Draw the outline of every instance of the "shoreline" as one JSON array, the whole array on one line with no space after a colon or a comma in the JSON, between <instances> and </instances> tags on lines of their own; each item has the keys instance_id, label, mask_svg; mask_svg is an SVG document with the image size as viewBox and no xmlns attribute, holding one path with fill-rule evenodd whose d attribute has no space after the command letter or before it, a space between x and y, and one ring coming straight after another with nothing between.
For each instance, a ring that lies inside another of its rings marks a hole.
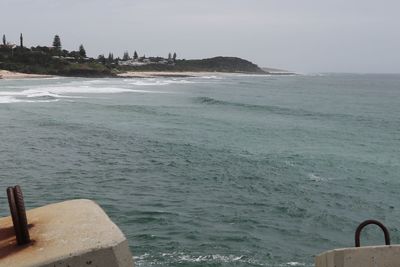
<instances>
[{"instance_id":1,"label":"shoreline","mask_svg":"<svg viewBox=\"0 0 400 267\"><path fill-rule=\"evenodd\" d=\"M221 75L255 75L259 76L282 75L292 75L295 73L269 73L261 74L230 72L202 72L184 71L180 72L166 71L128 71L119 73L112 77L108 76L100 77L99 76L93 77L88 76L83 78L190 78L210 76ZM54 75L36 74L31 74L11 71L5 70L0 70L0 80L12 80L25 79L46 78L59 77ZM58 76L63 77L82 78L82 76Z\"/></svg>"},{"instance_id":2,"label":"shoreline","mask_svg":"<svg viewBox=\"0 0 400 267\"><path fill-rule=\"evenodd\" d=\"M206 73L196 73L198 74L191 72L172 72L152 71L126 71L128 72L119 73L115 76L118 78L156 78L160 77L169 78L178 78L195 77L204 76L208 74Z\"/></svg>"},{"instance_id":3,"label":"shoreline","mask_svg":"<svg viewBox=\"0 0 400 267\"><path fill-rule=\"evenodd\" d=\"M50 75L34 74L30 74L18 72L9 71L5 70L0 70L0 81L1 79L5 80L22 79L41 78L50 78L55 76Z\"/></svg>"},{"instance_id":4,"label":"shoreline","mask_svg":"<svg viewBox=\"0 0 400 267\"><path fill-rule=\"evenodd\" d=\"M170 72L164 71L129 71L117 74L117 78L188 78L199 77L219 75L256 75L261 76L278 75L282 75L284 74L264 73L266 74L254 73L250 73L228 72L196 72L190 71L174 72L168 71Z\"/></svg>"},{"instance_id":5,"label":"shoreline","mask_svg":"<svg viewBox=\"0 0 400 267\"><path fill-rule=\"evenodd\" d=\"M155 71L128 71L126 72L117 74L118 79L119 78L179 78L198 77L209 76L218 74L222 74L223 73L213 72L177 72Z\"/></svg>"}]
</instances>

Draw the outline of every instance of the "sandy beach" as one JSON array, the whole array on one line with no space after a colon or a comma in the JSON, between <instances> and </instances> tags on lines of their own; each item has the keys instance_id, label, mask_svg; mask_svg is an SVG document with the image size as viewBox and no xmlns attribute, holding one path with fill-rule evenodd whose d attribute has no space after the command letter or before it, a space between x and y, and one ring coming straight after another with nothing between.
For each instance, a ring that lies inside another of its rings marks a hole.
<instances>
[{"instance_id":1,"label":"sandy beach","mask_svg":"<svg viewBox=\"0 0 400 267\"><path fill-rule=\"evenodd\" d=\"M118 77L129 78L147 78L168 77L178 77L176 78L183 77L198 77L214 75L217 73L215 72L160 72L147 71L145 72L137 72L129 71L131 72L126 72L118 74Z\"/></svg>"},{"instance_id":2,"label":"sandy beach","mask_svg":"<svg viewBox=\"0 0 400 267\"><path fill-rule=\"evenodd\" d=\"M48 78L53 76L48 75L30 74L15 72L8 71L4 70L0 70L0 79L16 79L35 78Z\"/></svg>"},{"instance_id":3,"label":"sandy beach","mask_svg":"<svg viewBox=\"0 0 400 267\"><path fill-rule=\"evenodd\" d=\"M213 76L219 74L227 74L225 75L234 74L241 74L239 73L235 73L213 72L176 72L154 71L127 71L129 72L120 73L115 77L124 78L163 78L161 77L170 78L198 77ZM50 75L34 74L29 74L25 73L15 72L4 70L0 70L0 79L19 79L42 78L46 78L55 77Z\"/></svg>"}]
</instances>

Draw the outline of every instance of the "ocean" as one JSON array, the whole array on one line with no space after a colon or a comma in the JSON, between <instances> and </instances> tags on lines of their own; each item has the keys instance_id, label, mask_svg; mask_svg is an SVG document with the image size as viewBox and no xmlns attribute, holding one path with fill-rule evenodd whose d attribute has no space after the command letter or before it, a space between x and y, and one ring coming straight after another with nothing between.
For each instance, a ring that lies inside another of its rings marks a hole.
<instances>
[{"instance_id":1,"label":"ocean","mask_svg":"<svg viewBox=\"0 0 400 267\"><path fill-rule=\"evenodd\" d=\"M285 76L229 75L218 74L192 78L115 79L57 78L46 79L0 80L0 216L9 215L5 191L7 186L20 184L24 192L27 207L32 208L69 199L88 198L98 202L127 236L137 267L160 266L213 266L270 267L313 266L314 256L326 250L354 246L354 230L365 219L379 219L389 228L393 243L400 243L400 75L368 74L332 74ZM362 235L362 245L383 244L383 234L371 225Z\"/></svg>"}]
</instances>

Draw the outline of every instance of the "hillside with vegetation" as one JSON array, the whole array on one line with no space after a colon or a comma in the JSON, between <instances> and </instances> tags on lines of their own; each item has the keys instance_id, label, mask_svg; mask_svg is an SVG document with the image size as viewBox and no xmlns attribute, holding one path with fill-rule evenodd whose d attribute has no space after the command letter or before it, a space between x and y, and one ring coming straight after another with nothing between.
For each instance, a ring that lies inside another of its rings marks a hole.
<instances>
[{"instance_id":1,"label":"hillside with vegetation","mask_svg":"<svg viewBox=\"0 0 400 267\"><path fill-rule=\"evenodd\" d=\"M165 71L186 72L184 71L193 72L217 72L240 73L263 74L267 73L256 65L246 60L234 57L213 57L215 58L192 60L186 60L184 59L180 60L176 60L171 64L156 64L156 63L144 65L134 66L122 66L118 69L128 71Z\"/></svg>"},{"instance_id":2,"label":"hillside with vegetation","mask_svg":"<svg viewBox=\"0 0 400 267\"><path fill-rule=\"evenodd\" d=\"M82 44L77 51L69 51L62 48L60 36L56 35L53 40L52 46L39 46L28 48L24 46L24 41L21 33L19 45L8 43L4 34L2 45L0 45L0 69L25 73L36 74L43 74L80 77L115 77L120 73L128 71L154 71L183 72L187 71L194 72L222 72L262 74L267 73L256 65L246 60L234 57L216 57L208 59L190 60L178 59L176 53L170 53L167 58L139 56L135 50L132 57L126 51L122 58L116 57L111 52L107 57L100 55L96 58L87 57L85 48Z\"/></svg>"},{"instance_id":3,"label":"hillside with vegetation","mask_svg":"<svg viewBox=\"0 0 400 267\"><path fill-rule=\"evenodd\" d=\"M24 46L22 33L20 39L20 44L18 45L8 43L5 36L3 34L3 43L0 47L0 69L25 73L38 74L45 74L67 76L97 77L114 76L113 72L111 69L94 59L86 57L86 52L82 44L77 51L69 51L62 49L60 39L57 34L54 38L53 45L49 47L47 46L39 46L28 48Z\"/></svg>"}]
</instances>

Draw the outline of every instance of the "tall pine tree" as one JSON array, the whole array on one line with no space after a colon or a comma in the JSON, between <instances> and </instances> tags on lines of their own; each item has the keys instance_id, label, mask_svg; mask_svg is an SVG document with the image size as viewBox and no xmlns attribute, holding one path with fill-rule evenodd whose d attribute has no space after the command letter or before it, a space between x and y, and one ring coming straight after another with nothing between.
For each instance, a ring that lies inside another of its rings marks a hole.
<instances>
[{"instance_id":1,"label":"tall pine tree","mask_svg":"<svg viewBox=\"0 0 400 267\"><path fill-rule=\"evenodd\" d=\"M114 61L114 57L113 53L110 52L108 58L108 62L111 63Z\"/></svg>"},{"instance_id":2,"label":"tall pine tree","mask_svg":"<svg viewBox=\"0 0 400 267\"><path fill-rule=\"evenodd\" d=\"M86 52L84 47L82 43L79 47L79 55L84 58L86 58Z\"/></svg>"},{"instance_id":3,"label":"tall pine tree","mask_svg":"<svg viewBox=\"0 0 400 267\"><path fill-rule=\"evenodd\" d=\"M128 51L126 51L125 53L124 51L123 60L126 61L130 59L130 57Z\"/></svg>"},{"instance_id":4,"label":"tall pine tree","mask_svg":"<svg viewBox=\"0 0 400 267\"><path fill-rule=\"evenodd\" d=\"M57 50L61 50L61 41L59 36L57 35L55 35L53 42L53 47Z\"/></svg>"}]
</instances>

